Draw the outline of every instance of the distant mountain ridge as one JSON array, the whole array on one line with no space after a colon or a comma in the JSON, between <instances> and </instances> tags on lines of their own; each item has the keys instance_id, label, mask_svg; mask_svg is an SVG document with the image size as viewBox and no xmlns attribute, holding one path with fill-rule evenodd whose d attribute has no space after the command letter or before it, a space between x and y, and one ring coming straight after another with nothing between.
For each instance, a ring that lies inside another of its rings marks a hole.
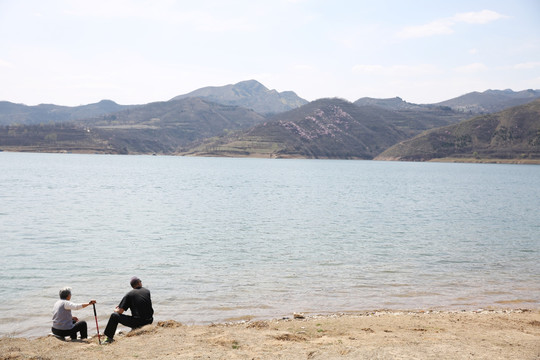
<instances>
[{"instance_id":1,"label":"distant mountain ridge","mask_svg":"<svg viewBox=\"0 0 540 360\"><path fill-rule=\"evenodd\" d=\"M255 80L249 80L232 85L217 87L207 87L196 90L188 94L180 95L169 101L174 101L187 98L200 98L223 105L240 106L257 112L264 115L279 113L304 105L308 101L299 97L292 91L277 92L276 90L270 90ZM25 125L54 123L75 122L138 107L146 105L120 105L110 100L103 100L97 103L72 107L49 104L43 104L31 106L4 101L0 101L0 126L15 124Z\"/></svg>"},{"instance_id":2,"label":"distant mountain ridge","mask_svg":"<svg viewBox=\"0 0 540 360\"><path fill-rule=\"evenodd\" d=\"M509 107L515 106L527 103L540 98L540 90L536 90L530 89L516 92L510 89L504 90L487 90L483 92L471 92L442 102L429 104L416 104L407 102L399 97L383 99L366 97L358 99L354 103L359 106L366 105L378 106L390 110L421 110L437 108L442 109L449 108L455 111L473 114L481 114L497 112Z\"/></svg>"},{"instance_id":3,"label":"distant mountain ridge","mask_svg":"<svg viewBox=\"0 0 540 360\"><path fill-rule=\"evenodd\" d=\"M447 106L457 111L468 112L475 114L481 114L497 112L510 107L524 104L540 98L540 90L535 90L531 89L515 92L509 89L504 90L487 90L483 92L473 92L451 99L431 105L438 106Z\"/></svg>"},{"instance_id":4,"label":"distant mountain ridge","mask_svg":"<svg viewBox=\"0 0 540 360\"><path fill-rule=\"evenodd\" d=\"M249 80L234 84L217 87L207 87L196 90L187 94L177 96L170 100L177 100L192 97L197 97L221 104L228 105L241 106L255 111L263 115L274 114L287 111L299 107L309 102L299 97L292 91L278 92L275 90L270 90L256 80Z\"/></svg>"},{"instance_id":5,"label":"distant mountain ridge","mask_svg":"<svg viewBox=\"0 0 540 360\"><path fill-rule=\"evenodd\" d=\"M355 100L354 104L358 106L362 106L367 105L376 106L391 110L405 110L405 109L409 110L413 109L415 110L422 109L426 106L406 102L402 98L398 97L384 99L365 97Z\"/></svg>"},{"instance_id":6,"label":"distant mountain ridge","mask_svg":"<svg viewBox=\"0 0 540 360\"><path fill-rule=\"evenodd\" d=\"M53 122L69 122L119 111L134 107L134 105L120 105L110 100L103 100L97 103L72 107L62 106L50 104L42 104L35 106L29 106L21 104L17 104L5 101L0 101L0 125L6 125L17 124L26 125L39 124Z\"/></svg>"}]
</instances>

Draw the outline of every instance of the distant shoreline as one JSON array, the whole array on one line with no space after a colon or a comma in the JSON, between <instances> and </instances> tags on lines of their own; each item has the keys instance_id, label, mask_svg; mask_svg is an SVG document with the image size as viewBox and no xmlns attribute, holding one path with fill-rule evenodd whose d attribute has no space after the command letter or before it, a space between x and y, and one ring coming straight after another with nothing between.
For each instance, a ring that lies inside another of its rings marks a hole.
<instances>
[{"instance_id":1,"label":"distant shoreline","mask_svg":"<svg viewBox=\"0 0 540 360\"><path fill-rule=\"evenodd\" d=\"M350 160L373 161L406 162L429 162L452 163L466 163L489 164L510 164L533 165L540 165L540 159L501 159L497 158L489 159L467 158L439 158L422 161L398 160L386 159L382 160L354 158L327 158L325 157L311 158L296 156L283 156L275 157L264 154L256 154L229 156L214 154L167 154L145 153L133 153L125 154L104 152L86 151L69 151L65 150L49 151L18 149L11 149L3 147L0 152L31 153L58 154L77 154L100 155L136 155L159 156L197 157L209 157L232 158L249 158L272 159L295 159L318 160Z\"/></svg>"},{"instance_id":2,"label":"distant shoreline","mask_svg":"<svg viewBox=\"0 0 540 360\"><path fill-rule=\"evenodd\" d=\"M540 159L487 159L465 158L441 158L439 159L432 159L426 162L435 162L458 163L469 163L490 164L513 164L536 165L540 165Z\"/></svg>"}]
</instances>

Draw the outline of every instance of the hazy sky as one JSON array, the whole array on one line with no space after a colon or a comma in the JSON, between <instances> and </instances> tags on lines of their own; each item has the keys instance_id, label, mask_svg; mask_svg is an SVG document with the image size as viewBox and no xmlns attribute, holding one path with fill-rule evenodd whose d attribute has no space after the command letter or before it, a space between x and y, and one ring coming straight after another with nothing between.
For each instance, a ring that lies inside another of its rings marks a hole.
<instances>
[{"instance_id":1,"label":"hazy sky","mask_svg":"<svg viewBox=\"0 0 540 360\"><path fill-rule=\"evenodd\" d=\"M407 101L417 103L432 103L452 98L468 92L490 89L540 89L540 1L536 0L369 1L353 0L231 0L221 1L199 0L0 0L0 100L28 104L51 103L70 106L97 102L102 99L110 99L122 104L139 104L164 100L207 86L219 86L256 78L268 88L280 91L291 90L309 101L324 97L340 97L352 101L365 96L381 98L400 96Z\"/></svg>"}]
</instances>

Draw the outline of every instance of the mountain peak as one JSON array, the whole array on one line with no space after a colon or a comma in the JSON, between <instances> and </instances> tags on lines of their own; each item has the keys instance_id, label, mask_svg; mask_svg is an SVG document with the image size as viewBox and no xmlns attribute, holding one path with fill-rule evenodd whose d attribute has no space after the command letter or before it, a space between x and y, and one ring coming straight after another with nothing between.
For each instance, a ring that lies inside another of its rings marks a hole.
<instances>
[{"instance_id":1,"label":"mountain peak","mask_svg":"<svg viewBox=\"0 0 540 360\"><path fill-rule=\"evenodd\" d=\"M234 87L253 90L254 91L268 91L269 89L267 88L262 84L256 80L251 79L253 80L250 80L242 81L236 84L232 85Z\"/></svg>"},{"instance_id":2,"label":"mountain peak","mask_svg":"<svg viewBox=\"0 0 540 360\"><path fill-rule=\"evenodd\" d=\"M118 105L115 101L107 99L104 99L100 101L96 104L103 105Z\"/></svg>"},{"instance_id":3,"label":"mountain peak","mask_svg":"<svg viewBox=\"0 0 540 360\"><path fill-rule=\"evenodd\" d=\"M393 98L386 98L382 99L374 98L367 97L361 98L354 102L355 105L360 106L376 106L387 109L392 110L417 109L421 107L420 105L409 103L405 101L400 97L397 96Z\"/></svg>"},{"instance_id":4,"label":"mountain peak","mask_svg":"<svg viewBox=\"0 0 540 360\"><path fill-rule=\"evenodd\" d=\"M196 97L220 104L227 105L239 106L252 109L261 114L270 114L284 112L298 107L307 103L307 101L299 97L292 91L281 93L275 90L270 90L256 80L248 80L237 83L218 87L207 87L199 89L183 95L177 96L170 100L177 100L192 97Z\"/></svg>"}]
</instances>

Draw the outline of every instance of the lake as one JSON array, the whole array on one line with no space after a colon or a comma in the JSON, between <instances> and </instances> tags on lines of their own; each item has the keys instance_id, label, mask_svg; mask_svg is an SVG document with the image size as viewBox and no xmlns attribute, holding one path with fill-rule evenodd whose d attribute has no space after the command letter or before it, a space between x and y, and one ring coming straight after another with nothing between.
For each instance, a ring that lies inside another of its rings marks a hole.
<instances>
[{"instance_id":1,"label":"lake","mask_svg":"<svg viewBox=\"0 0 540 360\"><path fill-rule=\"evenodd\" d=\"M333 160L296 160L14 153L0 152L0 283L0 336L42 336L50 332L52 307L62 286L72 286L74 303L96 299L100 325L104 329L110 313L129 289L129 278L136 274L152 292L156 320L173 319L188 325L249 319L292 317L293 311L313 314L380 309L411 310L452 310L486 308L539 308L540 302L540 166L520 165L388 162ZM73 312L75 316L88 321L90 334L96 333L92 307Z\"/></svg>"}]
</instances>

